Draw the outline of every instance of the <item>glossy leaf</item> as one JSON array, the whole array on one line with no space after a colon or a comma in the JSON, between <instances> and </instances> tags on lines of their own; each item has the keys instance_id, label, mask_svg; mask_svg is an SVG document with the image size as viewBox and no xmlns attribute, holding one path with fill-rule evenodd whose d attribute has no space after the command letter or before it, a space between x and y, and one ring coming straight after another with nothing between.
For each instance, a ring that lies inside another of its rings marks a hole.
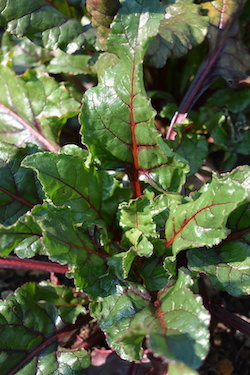
<instances>
[{"instance_id":1,"label":"glossy leaf","mask_svg":"<svg viewBox=\"0 0 250 375\"><path fill-rule=\"evenodd\" d=\"M74 297L73 292L65 287L61 287L50 285L39 286L34 283L28 283L18 290L5 301L0 301L0 332L1 330L0 345L1 352L0 359L1 370L3 375L9 374L13 369L20 370L22 366L27 364L26 368L17 373L21 374L25 371L35 375L42 371L47 374L61 373L62 369L68 367L67 361L72 361L72 368L78 370L88 366L90 361L84 349L74 353L73 357L71 353L61 349L57 350L58 345L66 338L64 331L68 323L73 323L78 315L86 310L81 305L81 300ZM66 305L70 306L71 312L67 309ZM63 303L65 307L59 307ZM18 341L16 339L18 333Z\"/></svg>"},{"instance_id":2,"label":"glossy leaf","mask_svg":"<svg viewBox=\"0 0 250 375\"><path fill-rule=\"evenodd\" d=\"M20 77L15 76L11 70L3 66L0 66L0 77L2 84L0 90L0 115L1 113L0 125L1 139L20 146L27 142L31 142L49 150L56 150L59 148L57 144L62 127L68 118L76 115L79 108L79 103L72 98L63 84L59 84L52 78L44 74L38 73L30 70Z\"/></svg>"},{"instance_id":3,"label":"glossy leaf","mask_svg":"<svg viewBox=\"0 0 250 375\"><path fill-rule=\"evenodd\" d=\"M69 18L47 2L43 0L35 0L28 3L24 0L19 0L18 3L9 2L6 0L2 0L0 4L0 24L9 32L19 38L26 36L36 43L42 45L46 48L54 50L58 48L65 49L67 52L72 53L83 46L84 40L83 28L79 21L73 18Z\"/></svg>"},{"instance_id":4,"label":"glossy leaf","mask_svg":"<svg viewBox=\"0 0 250 375\"><path fill-rule=\"evenodd\" d=\"M189 288L191 280L189 276L181 273L177 283L167 291L163 288L158 294L158 297L153 306L150 296L143 289L139 289L132 285L126 290L120 289L117 293L91 305L92 314L99 320L101 328L106 332L109 345L116 350L121 357L128 360L140 360L142 356L142 351L141 347L144 337L148 334L148 343L151 350L157 355L163 356L167 361L179 361L184 363L193 368L198 368L202 360L206 355L208 350L209 338L208 328L209 322L209 315L203 307L201 298L193 295ZM185 350L182 348L184 343Z\"/></svg>"},{"instance_id":5,"label":"glossy leaf","mask_svg":"<svg viewBox=\"0 0 250 375\"><path fill-rule=\"evenodd\" d=\"M234 177L234 171L232 175L228 174L220 178L214 176L211 183L204 188L202 193L195 195L197 199L192 202L186 203L172 209L166 224L166 246L172 245L172 249L175 254L184 249L205 246L210 247L219 243L230 233L226 226L226 222L229 215L235 209L244 201L247 196L247 191Z\"/></svg>"},{"instance_id":6,"label":"glossy leaf","mask_svg":"<svg viewBox=\"0 0 250 375\"><path fill-rule=\"evenodd\" d=\"M177 283L172 287L167 290L164 288L159 291L157 299L155 303L156 311L156 318L149 327L149 346L156 354L172 361L179 361L194 369L199 368L208 351L209 343L209 333L208 329L210 318L208 313L202 305L202 301L200 296L196 296L190 291L189 287L192 283L191 277L180 270Z\"/></svg>"},{"instance_id":7,"label":"glossy leaf","mask_svg":"<svg viewBox=\"0 0 250 375\"><path fill-rule=\"evenodd\" d=\"M205 272L209 277L216 289L221 290L226 290L230 295L239 296L245 294L250 294L250 227L249 223L250 215L250 203L247 203L236 209L229 217L228 224L232 232L228 239L219 246L213 249L208 250L204 249L200 250L193 249L188 252L189 265L190 269L200 272ZM245 180L246 185L249 190L249 181Z\"/></svg>"},{"instance_id":8,"label":"glossy leaf","mask_svg":"<svg viewBox=\"0 0 250 375\"><path fill-rule=\"evenodd\" d=\"M153 120L155 113L147 99L145 90L142 84L143 73L142 68L142 61L151 38L156 34L158 25L163 16L163 9L159 3L147 0L139 1L124 1L118 14L113 23L107 44L108 52L116 54L120 59L118 64L108 69L98 86L87 91L80 119L82 126L83 139L87 144L92 154L101 161L103 168L117 167L122 165L129 175L132 185L134 196L137 197L141 195L139 176L144 175L149 181L162 189L178 190L184 181L184 174L185 168L183 162L174 159L174 155L168 146L160 137L154 126Z\"/></svg>"},{"instance_id":9,"label":"glossy leaf","mask_svg":"<svg viewBox=\"0 0 250 375\"><path fill-rule=\"evenodd\" d=\"M22 161L27 155L36 153L40 150L35 146L30 145L25 148L18 148L8 143L0 142L0 195L1 199L0 212L0 222L4 225L12 225L17 219L28 211L32 209L34 205L42 203L44 195L40 184L33 172L24 168L20 165Z\"/></svg>"},{"instance_id":10,"label":"glossy leaf","mask_svg":"<svg viewBox=\"0 0 250 375\"><path fill-rule=\"evenodd\" d=\"M174 2L167 0L162 2L166 12L164 19L160 22L159 31L155 39L151 43L146 56L150 64L158 68L163 67L169 57L179 57L185 54L195 46L203 42L208 28L208 17L204 16L199 12L200 6L196 4L193 4L193 0L179 0Z\"/></svg>"},{"instance_id":11,"label":"glossy leaf","mask_svg":"<svg viewBox=\"0 0 250 375\"><path fill-rule=\"evenodd\" d=\"M0 224L0 252L1 256L8 256L13 250L19 257L32 257L37 254L42 254L44 251L44 247L41 242L42 232L40 228L29 213L19 218L17 222L11 226L5 227Z\"/></svg>"},{"instance_id":12,"label":"glossy leaf","mask_svg":"<svg viewBox=\"0 0 250 375\"><path fill-rule=\"evenodd\" d=\"M116 181L107 173L103 171L99 171L93 167L86 167L84 161L81 157L64 154L60 154L49 152L40 153L33 157L26 158L22 165L35 169L47 195L55 205L59 206L66 205L71 208L75 213L75 220L78 222L88 222L88 226L95 224L104 225L104 223L110 224L114 221L120 197L118 191L124 192L124 198L126 199L128 193L126 189L121 189Z\"/></svg>"},{"instance_id":13,"label":"glossy leaf","mask_svg":"<svg viewBox=\"0 0 250 375\"><path fill-rule=\"evenodd\" d=\"M149 303L150 297L144 288L134 285L127 289L121 287L117 289L116 293L105 298L99 302L93 302L91 305L91 315L98 319L100 327L107 335L108 344L115 349L119 356L124 359L131 361L135 360L140 361L143 355L142 342L146 334L144 329L140 328L141 323L150 315ZM128 331L131 333L123 341L123 337Z\"/></svg>"}]
</instances>

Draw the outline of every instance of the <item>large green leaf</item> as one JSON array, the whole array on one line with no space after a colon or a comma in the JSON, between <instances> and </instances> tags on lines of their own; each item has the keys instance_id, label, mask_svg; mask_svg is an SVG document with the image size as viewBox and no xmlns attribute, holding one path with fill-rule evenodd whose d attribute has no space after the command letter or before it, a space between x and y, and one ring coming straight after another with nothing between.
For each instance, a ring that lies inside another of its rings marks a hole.
<instances>
[{"instance_id":1,"label":"large green leaf","mask_svg":"<svg viewBox=\"0 0 250 375\"><path fill-rule=\"evenodd\" d=\"M24 166L32 167L37 173L47 195L56 206L68 205L75 213L75 220L78 222L86 222L89 226L94 224L103 226L113 224L120 199L126 199L128 194L127 189L121 189L117 182L107 173L103 171L99 171L93 167L86 167L83 159L77 156L48 152L44 152L25 159L23 163ZM109 231L113 232L112 227ZM121 196L118 195L121 191Z\"/></svg>"},{"instance_id":2,"label":"large green leaf","mask_svg":"<svg viewBox=\"0 0 250 375\"><path fill-rule=\"evenodd\" d=\"M169 57L178 57L184 55L191 49L203 41L207 32L209 18L200 14L200 6L196 4L193 4L193 0L182 0L172 1L166 0L162 2L166 12L164 19L160 24L159 31L155 39L151 42L147 54L147 58L152 65L159 68L165 65L166 61Z\"/></svg>"},{"instance_id":3,"label":"large green leaf","mask_svg":"<svg viewBox=\"0 0 250 375\"><path fill-rule=\"evenodd\" d=\"M55 49L59 48L64 49L68 52L71 53L81 48L84 42L84 29L79 21L73 18L68 18L69 14L65 15L59 11L53 6L53 2L49 2L42 0L35 0L27 2L26 0L18 0L14 2L13 1L1 0L0 3L0 24L10 33L20 38L21 37L26 36L37 44L40 44L49 49ZM65 12L65 6L63 10Z\"/></svg>"},{"instance_id":4,"label":"large green leaf","mask_svg":"<svg viewBox=\"0 0 250 375\"><path fill-rule=\"evenodd\" d=\"M6 143L0 141L0 195L1 199L0 212L0 222L4 225L12 225L17 219L28 211L32 209L33 206L42 202L44 195L40 184L33 171L27 169L20 166L21 162L27 155L36 153L40 150L35 146L28 146L25 148L18 148L13 145Z\"/></svg>"},{"instance_id":5,"label":"large green leaf","mask_svg":"<svg viewBox=\"0 0 250 375\"><path fill-rule=\"evenodd\" d=\"M87 91L84 100L84 104L80 118L82 125L83 140L87 143L92 154L101 161L103 168L122 167L126 170L131 180L134 196L138 198L141 194L139 179L141 175L160 188L179 191L184 181L184 162L174 159L174 154L160 136L154 126L154 120L155 113L150 104L143 86L143 71L142 61L151 38L156 34L158 25L163 16L163 9L159 3L148 0L130 0L122 3L121 9L113 22L107 45L108 52L116 54L119 58L119 63L107 70L98 86Z\"/></svg>"},{"instance_id":6,"label":"large green leaf","mask_svg":"<svg viewBox=\"0 0 250 375\"><path fill-rule=\"evenodd\" d=\"M70 95L63 84L59 84L51 77L46 74L39 73L29 70L23 76L17 77L8 67L0 66L0 77L2 84L0 88L0 131L2 140L21 146L23 144L29 142L35 143L42 147L51 150L56 150L59 148L57 144L62 127L68 118L77 115L79 108L79 103L74 99Z\"/></svg>"},{"instance_id":7,"label":"large green leaf","mask_svg":"<svg viewBox=\"0 0 250 375\"><path fill-rule=\"evenodd\" d=\"M85 309L82 305L84 299L74 296L74 292L62 286L55 286L51 284L36 285L35 283L28 283L18 290L5 301L0 301L0 348L1 352L0 357L1 374L5 375L9 374L11 370L19 371L18 374L28 374L35 375L40 373L47 374L65 374L69 369L68 362L71 361L70 371L75 371L74 374L80 374L79 370L88 367L90 363L90 359L87 354L83 349L73 353L61 348L57 349L58 345L66 339L67 341L67 325L74 323L77 317L81 313L85 313ZM22 366L26 367L22 370L20 370Z\"/></svg>"},{"instance_id":8,"label":"large green leaf","mask_svg":"<svg viewBox=\"0 0 250 375\"><path fill-rule=\"evenodd\" d=\"M226 222L230 213L234 210L245 200L248 195L246 187L235 178L235 171L221 177L214 176L210 184L207 184L200 192L192 196L196 199L192 202L179 205L171 209L169 217L166 223L166 246L172 245L172 249L175 254L184 249L207 246L210 247L219 244L222 240L228 236L230 230L226 228ZM246 166L246 172L250 170Z\"/></svg>"},{"instance_id":9,"label":"large green leaf","mask_svg":"<svg viewBox=\"0 0 250 375\"><path fill-rule=\"evenodd\" d=\"M58 208L48 204L37 206L31 211L37 222L41 227L43 231L43 236L42 240L46 250L52 260L56 261L62 264L68 264L70 269L70 274L74 277L76 286L82 289L94 285L100 277L104 275L106 271L106 267L102 257L105 253L94 240L92 240L89 234L83 231L81 227L74 224L74 213L67 207Z\"/></svg>"},{"instance_id":10,"label":"large green leaf","mask_svg":"<svg viewBox=\"0 0 250 375\"><path fill-rule=\"evenodd\" d=\"M95 302L91 304L91 314L98 319L101 329L106 332L109 345L116 350L121 357L130 361L134 360L139 361L143 355L142 344L145 337L147 334L149 347L156 355L162 356L168 361L179 361L193 368L198 368L207 354L209 345L209 334L208 330L209 322L209 315L202 305L202 301L200 297L195 295L190 291L189 287L192 282L190 276L181 271L178 280L176 284L168 289L165 287L159 292L156 301L153 303L150 296L147 291L132 284L125 289L120 287L117 293L103 299L99 302Z\"/></svg>"}]
</instances>

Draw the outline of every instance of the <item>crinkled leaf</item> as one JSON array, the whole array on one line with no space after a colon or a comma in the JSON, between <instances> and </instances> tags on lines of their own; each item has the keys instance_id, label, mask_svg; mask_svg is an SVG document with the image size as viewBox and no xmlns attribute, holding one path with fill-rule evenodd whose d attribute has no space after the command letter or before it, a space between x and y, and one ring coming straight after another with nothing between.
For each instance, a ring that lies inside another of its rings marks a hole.
<instances>
[{"instance_id":1,"label":"crinkled leaf","mask_svg":"<svg viewBox=\"0 0 250 375\"><path fill-rule=\"evenodd\" d=\"M122 203L120 206L121 211L120 218L120 223L122 227L129 228L137 228L140 232L150 236L156 235L156 225L153 221L153 217L156 213L152 211L152 204L149 198L145 196L139 198L128 203Z\"/></svg>"},{"instance_id":2,"label":"crinkled leaf","mask_svg":"<svg viewBox=\"0 0 250 375\"><path fill-rule=\"evenodd\" d=\"M188 287L192 284L191 277L180 270L177 283L166 291L164 287L158 294L158 297L155 303L156 313L156 318L149 327L149 347L158 355L160 355L171 361L179 361L194 369L200 367L202 361L207 355L209 347L209 332L208 330L210 318L209 314L202 305L202 301L200 296L195 296Z\"/></svg>"},{"instance_id":3,"label":"crinkled leaf","mask_svg":"<svg viewBox=\"0 0 250 375\"><path fill-rule=\"evenodd\" d=\"M250 293L250 227L249 223L250 219L250 203L247 203L237 208L230 216L228 221L228 225L231 230L231 235L219 246L210 250L202 249L200 250L196 249L188 251L189 268L198 272L205 272L209 277L216 289L225 290L231 295L238 296ZM241 170L235 171L235 178L245 186L249 192L250 188L249 178L250 174L247 175L246 167L242 167ZM250 193L248 196L248 202L250 201Z\"/></svg>"},{"instance_id":4,"label":"crinkled leaf","mask_svg":"<svg viewBox=\"0 0 250 375\"><path fill-rule=\"evenodd\" d=\"M0 24L9 32L19 38L26 36L34 42L38 44L42 45L46 48L54 50L60 48L67 51L69 54L81 48L84 42L84 29L81 24L77 19L69 18L47 2L43 0L33 0L32 2L28 2L25 0L20 0L17 2L10 2L6 0L1 0L0 5Z\"/></svg>"},{"instance_id":5,"label":"crinkled leaf","mask_svg":"<svg viewBox=\"0 0 250 375\"><path fill-rule=\"evenodd\" d=\"M86 310L81 305L82 299L75 298L73 292L65 287L61 287L50 285L39 286L34 283L28 283L18 290L5 301L0 301L0 329L1 333L0 342L0 351L1 349L0 361L1 371L3 375L8 374L12 369L20 370L20 374L28 373L32 375L38 374L41 370L45 374L63 374L62 368L67 368L67 361L72 361L72 368L78 369L88 367L90 361L86 352L82 350L74 353L74 357L73 355L57 348L60 343L64 339L63 330L67 323L73 323L78 315ZM17 365L27 365L22 371ZM65 308L55 306L63 303ZM65 306L70 306L70 313ZM45 300L48 296L49 301Z\"/></svg>"},{"instance_id":6,"label":"crinkled leaf","mask_svg":"<svg viewBox=\"0 0 250 375\"><path fill-rule=\"evenodd\" d=\"M108 265L114 268L114 270L117 276L118 277L123 280L123 279L128 277L129 272L134 259L136 256L136 252L132 247L129 251L116 254L110 258L108 260Z\"/></svg>"},{"instance_id":7,"label":"crinkled leaf","mask_svg":"<svg viewBox=\"0 0 250 375\"><path fill-rule=\"evenodd\" d=\"M115 190L120 190L118 183L107 173L103 171L99 171L93 167L86 167L84 161L81 157L64 154L60 154L49 152L39 153L34 157L26 158L22 165L35 169L47 195L56 206L68 205L75 213L75 220L78 222L87 222L88 226L95 224L105 225L105 223L110 224L114 222L115 217L120 197ZM123 199L127 198L127 190L123 188L124 195Z\"/></svg>"},{"instance_id":8,"label":"crinkled leaf","mask_svg":"<svg viewBox=\"0 0 250 375\"><path fill-rule=\"evenodd\" d=\"M159 31L157 35L151 43L147 52L146 58L149 59L149 63L154 66L159 68L165 65L166 61L169 57L178 57L184 55L191 49L203 41L207 32L209 18L200 14L200 6L196 4L193 4L193 0L179 0L174 2L167 0L162 2L166 9L165 19L160 22Z\"/></svg>"},{"instance_id":9,"label":"crinkled leaf","mask_svg":"<svg viewBox=\"0 0 250 375\"><path fill-rule=\"evenodd\" d=\"M36 153L40 150L35 146L28 146L25 148L18 148L8 143L0 142L0 195L1 199L0 214L0 222L4 225L12 225L17 219L28 211L31 210L34 205L42 203L42 200L44 196L41 186L33 171L29 170L20 166L21 162L27 155Z\"/></svg>"},{"instance_id":10,"label":"crinkled leaf","mask_svg":"<svg viewBox=\"0 0 250 375\"><path fill-rule=\"evenodd\" d=\"M36 254L42 254L44 250L44 247L41 241L42 232L39 226L34 221L32 216L29 213L19 218L17 222L11 226L5 227L0 224L0 252L1 256L8 256L13 250L20 257L32 257Z\"/></svg>"},{"instance_id":11,"label":"crinkled leaf","mask_svg":"<svg viewBox=\"0 0 250 375\"><path fill-rule=\"evenodd\" d=\"M92 25L97 29L98 33L98 39L101 46L104 50L106 48L106 44L107 38L109 34L110 29L109 27L112 21L120 6L119 0L86 0L86 7L91 17Z\"/></svg>"},{"instance_id":12,"label":"crinkled leaf","mask_svg":"<svg viewBox=\"0 0 250 375\"><path fill-rule=\"evenodd\" d=\"M107 339L110 347L115 349L118 354L124 359L131 361L135 360L140 361L143 355L142 342L145 336L145 330L137 326L147 318L150 314L149 303L150 297L143 287L132 286L131 288L118 288L115 294L109 296L98 302L93 302L91 305L91 315L98 319L100 328L107 334ZM126 338L123 344L122 337L127 333L128 329L130 332L128 339ZM134 330L130 328L133 326Z\"/></svg>"},{"instance_id":13,"label":"crinkled leaf","mask_svg":"<svg viewBox=\"0 0 250 375\"><path fill-rule=\"evenodd\" d=\"M74 99L70 95L63 84L59 84L52 78L47 75L30 70L20 77L15 76L11 70L3 66L0 66L0 77L2 84L0 88L0 131L2 140L15 144L19 146L27 142L35 143L42 147L51 150L59 149L57 144L62 127L68 118L77 115L79 108L79 103Z\"/></svg>"},{"instance_id":14,"label":"crinkled leaf","mask_svg":"<svg viewBox=\"0 0 250 375\"><path fill-rule=\"evenodd\" d=\"M244 201L247 196L247 191L234 177L234 172L227 174L220 178L214 176L211 183L206 185L201 194L197 194L195 201L183 204L171 209L169 217L166 223L166 236L167 246L172 245L172 249L175 254L184 249L190 248L207 246L210 247L219 243L230 233L226 226L226 222L229 215L235 209Z\"/></svg>"},{"instance_id":15,"label":"crinkled leaf","mask_svg":"<svg viewBox=\"0 0 250 375\"><path fill-rule=\"evenodd\" d=\"M70 209L66 207L57 208L47 204L35 207L32 212L35 218L43 230L43 243L51 259L62 264L68 264L70 268L70 273L75 279L76 286L82 289L94 285L101 276L105 274L106 268L104 261L100 255L103 255L103 251L98 248L98 244L91 240L90 236L84 232L81 228L74 223L74 215Z\"/></svg>"},{"instance_id":16,"label":"crinkled leaf","mask_svg":"<svg viewBox=\"0 0 250 375\"><path fill-rule=\"evenodd\" d=\"M116 293L98 302L91 303L91 314L99 320L100 327L106 334L109 345L116 350L119 355L123 358L131 361L135 360L140 362L142 355L142 350L141 346L146 334L150 348L157 355L161 355L169 361L179 361L184 363L193 368L198 368L208 352L209 340L209 334L208 330L209 320L209 315L202 305L201 297L193 295L189 288L191 281L190 277L181 272L177 284L167 289L163 288L158 294L158 298L154 304L146 291L141 288L136 287L132 284L126 289L122 288L118 289Z\"/></svg>"},{"instance_id":17,"label":"crinkled leaf","mask_svg":"<svg viewBox=\"0 0 250 375\"><path fill-rule=\"evenodd\" d=\"M156 232L157 225L165 224L169 209L169 205L176 201L176 197L173 197L169 194L164 195L164 194L158 196L154 199L153 193L146 194L141 197L126 203L125 202L120 205L120 225L123 229L124 232L122 240L122 245L125 247L133 246L139 256L144 256L148 257L151 256L154 248L154 239L159 238L159 233Z\"/></svg>"},{"instance_id":18,"label":"crinkled leaf","mask_svg":"<svg viewBox=\"0 0 250 375\"><path fill-rule=\"evenodd\" d=\"M163 10L159 2L131 0L122 2L122 6L112 25L107 45L109 53L115 53L120 59L118 64L108 69L101 82L98 86L87 91L84 104L80 118L84 142L86 142L92 154L101 161L103 168L118 167L124 166L133 182L132 187L136 197L141 195L139 180L139 175L143 175L153 183L164 189L179 190L184 180L184 173L185 168L183 162L174 159L174 155L155 128L153 119L155 114L147 98L142 82L143 76L142 61L151 38L156 34L158 25L163 16Z\"/></svg>"}]
</instances>

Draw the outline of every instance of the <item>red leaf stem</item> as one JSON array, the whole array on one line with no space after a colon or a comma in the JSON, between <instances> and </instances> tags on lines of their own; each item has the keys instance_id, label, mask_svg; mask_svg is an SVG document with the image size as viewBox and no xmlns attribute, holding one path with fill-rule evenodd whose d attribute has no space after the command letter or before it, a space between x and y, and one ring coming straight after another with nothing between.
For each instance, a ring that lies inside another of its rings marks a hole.
<instances>
[{"instance_id":1,"label":"red leaf stem","mask_svg":"<svg viewBox=\"0 0 250 375\"><path fill-rule=\"evenodd\" d=\"M20 269L29 270L36 270L44 272L51 272L63 274L67 273L69 270L67 265L60 265L60 264L49 261L43 261L27 259L20 259L14 256L9 256L5 258L0 258L0 268Z\"/></svg>"},{"instance_id":2,"label":"red leaf stem","mask_svg":"<svg viewBox=\"0 0 250 375\"><path fill-rule=\"evenodd\" d=\"M2 187L0 187L0 190L4 192L6 194L10 196L16 200L29 207L29 208L33 208L34 206L34 205L22 198L14 194L7 190Z\"/></svg>"}]
</instances>

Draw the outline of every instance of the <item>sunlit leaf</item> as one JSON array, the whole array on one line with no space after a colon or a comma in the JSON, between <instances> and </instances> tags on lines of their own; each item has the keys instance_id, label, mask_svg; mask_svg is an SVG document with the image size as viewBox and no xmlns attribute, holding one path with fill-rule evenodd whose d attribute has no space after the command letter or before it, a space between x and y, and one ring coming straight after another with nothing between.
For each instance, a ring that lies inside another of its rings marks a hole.
<instances>
[{"instance_id":1,"label":"sunlit leaf","mask_svg":"<svg viewBox=\"0 0 250 375\"><path fill-rule=\"evenodd\" d=\"M153 120L155 113L148 100L142 82L143 73L142 66L142 61L151 38L156 34L159 22L163 17L163 9L159 3L147 0L139 1L124 1L118 14L113 23L107 44L108 52L116 54L120 59L118 64L108 69L98 86L87 91L81 116L83 140L87 143L92 154L102 162L102 168L121 165L126 170L132 182L133 192L136 198L141 195L141 188L138 180L140 175L162 189L179 190L184 180L184 171L187 170L182 161L175 159L174 154L156 131Z\"/></svg>"}]
</instances>

